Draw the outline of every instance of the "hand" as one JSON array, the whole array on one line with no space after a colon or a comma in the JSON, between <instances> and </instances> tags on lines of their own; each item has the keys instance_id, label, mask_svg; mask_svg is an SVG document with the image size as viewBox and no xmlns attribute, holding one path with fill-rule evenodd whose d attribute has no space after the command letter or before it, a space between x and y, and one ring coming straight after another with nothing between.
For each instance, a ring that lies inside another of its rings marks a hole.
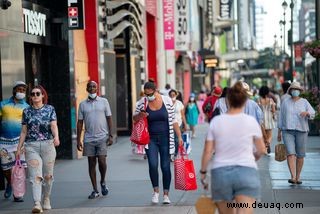
<instances>
[{"instance_id":1,"label":"hand","mask_svg":"<svg viewBox=\"0 0 320 214\"><path fill-rule=\"evenodd\" d=\"M78 141L77 146L78 151L83 151L83 146L81 142L79 142Z\"/></svg>"},{"instance_id":2,"label":"hand","mask_svg":"<svg viewBox=\"0 0 320 214\"><path fill-rule=\"evenodd\" d=\"M53 140L54 146L56 147L60 145L60 142L59 137L55 137Z\"/></svg>"},{"instance_id":3,"label":"hand","mask_svg":"<svg viewBox=\"0 0 320 214\"><path fill-rule=\"evenodd\" d=\"M204 189L207 190L208 190L208 186L209 186L207 181L206 180L206 174L201 174L201 180L200 178L201 184L202 184Z\"/></svg>"},{"instance_id":4,"label":"hand","mask_svg":"<svg viewBox=\"0 0 320 214\"><path fill-rule=\"evenodd\" d=\"M182 137L178 137L179 146L183 146L183 142Z\"/></svg>"},{"instance_id":5,"label":"hand","mask_svg":"<svg viewBox=\"0 0 320 214\"><path fill-rule=\"evenodd\" d=\"M111 146L113 143L113 137L109 136L106 143L108 145L106 146Z\"/></svg>"},{"instance_id":6,"label":"hand","mask_svg":"<svg viewBox=\"0 0 320 214\"><path fill-rule=\"evenodd\" d=\"M282 139L281 131L280 133L279 131L277 138L277 139L279 143Z\"/></svg>"},{"instance_id":7,"label":"hand","mask_svg":"<svg viewBox=\"0 0 320 214\"><path fill-rule=\"evenodd\" d=\"M147 112L143 111L142 110L139 114L140 119L141 118L144 118L148 116L149 114Z\"/></svg>"},{"instance_id":8,"label":"hand","mask_svg":"<svg viewBox=\"0 0 320 214\"><path fill-rule=\"evenodd\" d=\"M305 111L306 112L301 112L300 115L302 117L308 117L309 115L309 113Z\"/></svg>"},{"instance_id":9,"label":"hand","mask_svg":"<svg viewBox=\"0 0 320 214\"><path fill-rule=\"evenodd\" d=\"M21 149L17 148L17 151L15 153L15 159L18 160L20 156L21 152Z\"/></svg>"}]
</instances>

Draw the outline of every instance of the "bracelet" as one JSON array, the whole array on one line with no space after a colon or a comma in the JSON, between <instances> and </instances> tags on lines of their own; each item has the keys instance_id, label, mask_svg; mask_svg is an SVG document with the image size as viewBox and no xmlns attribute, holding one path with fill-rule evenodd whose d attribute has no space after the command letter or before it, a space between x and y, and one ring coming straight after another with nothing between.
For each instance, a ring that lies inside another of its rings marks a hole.
<instances>
[{"instance_id":1,"label":"bracelet","mask_svg":"<svg viewBox=\"0 0 320 214\"><path fill-rule=\"evenodd\" d=\"M202 174L206 174L207 173L206 169L205 171L200 170L199 172Z\"/></svg>"}]
</instances>

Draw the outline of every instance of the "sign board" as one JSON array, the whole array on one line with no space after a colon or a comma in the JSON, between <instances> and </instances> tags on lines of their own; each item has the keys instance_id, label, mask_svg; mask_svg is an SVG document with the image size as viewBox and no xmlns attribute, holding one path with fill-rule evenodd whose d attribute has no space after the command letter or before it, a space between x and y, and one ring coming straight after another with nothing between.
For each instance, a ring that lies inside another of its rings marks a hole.
<instances>
[{"instance_id":1,"label":"sign board","mask_svg":"<svg viewBox=\"0 0 320 214\"><path fill-rule=\"evenodd\" d=\"M69 30L82 29L84 29L84 15L83 0L68 0L68 24Z\"/></svg>"},{"instance_id":2,"label":"sign board","mask_svg":"<svg viewBox=\"0 0 320 214\"><path fill-rule=\"evenodd\" d=\"M163 13L164 41L164 46L165 50L171 50L175 48L174 27L175 27L174 24L175 19L174 18L174 0L163 0Z\"/></svg>"},{"instance_id":3,"label":"sign board","mask_svg":"<svg viewBox=\"0 0 320 214\"><path fill-rule=\"evenodd\" d=\"M175 3L175 50L185 51L189 50L190 42L190 20L189 16L190 12L190 4L189 0L176 0Z\"/></svg>"},{"instance_id":4,"label":"sign board","mask_svg":"<svg viewBox=\"0 0 320 214\"><path fill-rule=\"evenodd\" d=\"M35 11L24 8L23 7L24 25L24 29L25 33L31 34L33 35L46 37L46 14L44 14L40 12Z\"/></svg>"},{"instance_id":5,"label":"sign board","mask_svg":"<svg viewBox=\"0 0 320 214\"><path fill-rule=\"evenodd\" d=\"M232 0L220 0L220 18L223 20L227 20L231 18L231 12Z\"/></svg>"}]
</instances>

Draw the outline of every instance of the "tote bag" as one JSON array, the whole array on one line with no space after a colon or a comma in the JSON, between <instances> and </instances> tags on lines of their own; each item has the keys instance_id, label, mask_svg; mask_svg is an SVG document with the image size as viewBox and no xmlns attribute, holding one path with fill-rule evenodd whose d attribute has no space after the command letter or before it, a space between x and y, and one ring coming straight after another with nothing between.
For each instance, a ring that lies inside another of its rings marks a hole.
<instances>
[{"instance_id":1,"label":"tote bag","mask_svg":"<svg viewBox=\"0 0 320 214\"><path fill-rule=\"evenodd\" d=\"M216 206L214 202L213 202L211 198L206 195L201 195L197 200L195 206L197 213L198 214L215 214Z\"/></svg>"},{"instance_id":2,"label":"tote bag","mask_svg":"<svg viewBox=\"0 0 320 214\"><path fill-rule=\"evenodd\" d=\"M133 123L132 133L131 134L130 138L131 142L132 142L139 145L145 145L149 143L150 139L148 128L148 122L146 117L143 118ZM145 98L144 107L144 111L146 108L146 100Z\"/></svg>"},{"instance_id":3,"label":"tote bag","mask_svg":"<svg viewBox=\"0 0 320 214\"><path fill-rule=\"evenodd\" d=\"M17 197L23 197L26 191L26 174L25 169L21 163L20 159L17 159L14 166L12 168L11 180L13 191L14 196Z\"/></svg>"},{"instance_id":4,"label":"tote bag","mask_svg":"<svg viewBox=\"0 0 320 214\"><path fill-rule=\"evenodd\" d=\"M187 153L182 151L183 149L184 151L183 147L179 147L179 153L177 157L174 162L174 169L175 185L175 189L188 191L191 190L196 190L197 188L196 176L194 167L193 160L188 159L188 155L182 155Z\"/></svg>"},{"instance_id":5,"label":"tote bag","mask_svg":"<svg viewBox=\"0 0 320 214\"><path fill-rule=\"evenodd\" d=\"M275 160L280 162L286 160L287 156L286 158L286 149L285 144L281 143L278 143L275 147Z\"/></svg>"}]
</instances>

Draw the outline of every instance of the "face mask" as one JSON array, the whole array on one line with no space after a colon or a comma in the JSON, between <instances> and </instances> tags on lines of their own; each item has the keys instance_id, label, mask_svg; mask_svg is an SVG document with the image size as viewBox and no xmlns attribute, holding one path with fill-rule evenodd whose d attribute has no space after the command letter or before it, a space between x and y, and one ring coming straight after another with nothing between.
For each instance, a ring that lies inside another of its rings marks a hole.
<instances>
[{"instance_id":1,"label":"face mask","mask_svg":"<svg viewBox=\"0 0 320 214\"><path fill-rule=\"evenodd\" d=\"M155 95L151 95L153 96L147 96L148 101L154 101L155 99Z\"/></svg>"},{"instance_id":2,"label":"face mask","mask_svg":"<svg viewBox=\"0 0 320 214\"><path fill-rule=\"evenodd\" d=\"M16 99L21 100L25 98L25 93L23 93L17 92L15 96Z\"/></svg>"},{"instance_id":3,"label":"face mask","mask_svg":"<svg viewBox=\"0 0 320 214\"><path fill-rule=\"evenodd\" d=\"M192 101L192 102L196 99L192 97L191 99L190 97L190 101Z\"/></svg>"},{"instance_id":4,"label":"face mask","mask_svg":"<svg viewBox=\"0 0 320 214\"><path fill-rule=\"evenodd\" d=\"M90 94L89 92L89 97L92 99L96 98L97 94L96 93Z\"/></svg>"},{"instance_id":5,"label":"face mask","mask_svg":"<svg viewBox=\"0 0 320 214\"><path fill-rule=\"evenodd\" d=\"M298 90L292 90L291 93L293 97L298 97L300 95L300 91Z\"/></svg>"},{"instance_id":6,"label":"face mask","mask_svg":"<svg viewBox=\"0 0 320 214\"><path fill-rule=\"evenodd\" d=\"M176 101L176 97L172 97L172 99L171 97L172 101Z\"/></svg>"}]
</instances>

